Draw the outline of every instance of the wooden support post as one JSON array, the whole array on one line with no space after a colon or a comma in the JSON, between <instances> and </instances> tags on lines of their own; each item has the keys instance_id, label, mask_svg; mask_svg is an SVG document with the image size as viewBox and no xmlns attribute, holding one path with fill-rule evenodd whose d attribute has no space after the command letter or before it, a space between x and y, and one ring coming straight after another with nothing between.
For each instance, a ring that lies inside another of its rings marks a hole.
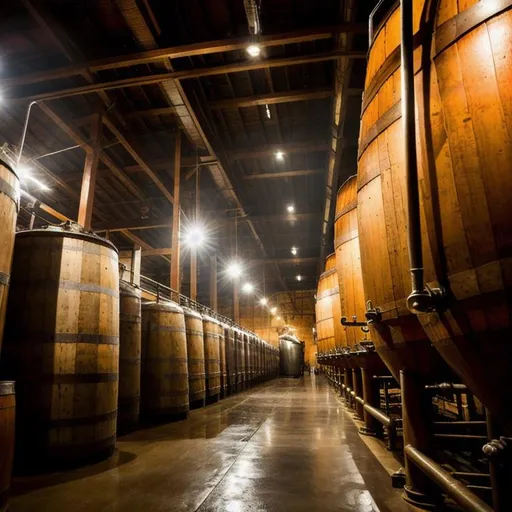
<instances>
[{"instance_id":1,"label":"wooden support post","mask_svg":"<svg viewBox=\"0 0 512 512\"><path fill-rule=\"evenodd\" d=\"M195 247L190 248L191 254L190 277L190 297L193 301L197 301L197 248Z\"/></svg>"},{"instance_id":2,"label":"wooden support post","mask_svg":"<svg viewBox=\"0 0 512 512\"><path fill-rule=\"evenodd\" d=\"M210 279L210 307L213 311L217 311L218 304L217 303L217 259L216 255L211 255Z\"/></svg>"},{"instance_id":3,"label":"wooden support post","mask_svg":"<svg viewBox=\"0 0 512 512\"><path fill-rule=\"evenodd\" d=\"M81 190L78 218L78 222L87 230L91 230L92 213L94 201L96 176L99 156L101 149L101 140L103 121L103 112L101 110L93 116L91 127L91 140L90 147L87 147Z\"/></svg>"},{"instance_id":4,"label":"wooden support post","mask_svg":"<svg viewBox=\"0 0 512 512\"><path fill-rule=\"evenodd\" d=\"M172 244L170 288L178 292L180 291L180 242L179 238L180 224L180 181L181 159L181 131L178 131L176 135L175 148L174 171L174 194L173 215L172 238Z\"/></svg>"}]
</instances>

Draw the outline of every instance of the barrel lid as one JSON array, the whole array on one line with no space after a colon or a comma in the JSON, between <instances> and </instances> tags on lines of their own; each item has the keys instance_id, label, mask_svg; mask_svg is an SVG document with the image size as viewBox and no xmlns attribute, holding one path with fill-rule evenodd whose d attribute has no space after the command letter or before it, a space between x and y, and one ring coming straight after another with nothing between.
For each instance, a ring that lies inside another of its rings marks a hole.
<instances>
[{"instance_id":1,"label":"barrel lid","mask_svg":"<svg viewBox=\"0 0 512 512\"><path fill-rule=\"evenodd\" d=\"M202 319L202 317L200 313L188 307L182 306L181 307L185 315L186 316L196 318L200 320Z\"/></svg>"},{"instance_id":2,"label":"barrel lid","mask_svg":"<svg viewBox=\"0 0 512 512\"><path fill-rule=\"evenodd\" d=\"M142 310L147 311L161 311L184 314L184 310L177 303L170 301L161 302L146 302L142 304Z\"/></svg>"},{"instance_id":3,"label":"barrel lid","mask_svg":"<svg viewBox=\"0 0 512 512\"><path fill-rule=\"evenodd\" d=\"M140 299L141 297L141 289L136 285L135 285L123 280L120 280L119 283L120 290L120 294L126 296L132 296L132 297Z\"/></svg>"},{"instance_id":4,"label":"barrel lid","mask_svg":"<svg viewBox=\"0 0 512 512\"><path fill-rule=\"evenodd\" d=\"M0 396L11 395L15 393L15 382L13 381L0 381Z\"/></svg>"},{"instance_id":5,"label":"barrel lid","mask_svg":"<svg viewBox=\"0 0 512 512\"><path fill-rule=\"evenodd\" d=\"M112 242L89 231L87 231L79 224L71 221L67 221L57 226L53 225L31 230L21 231L16 233L16 237L23 238L27 237L48 236L63 237L80 239L92 243L102 245L111 249L118 253L118 250Z\"/></svg>"}]
</instances>

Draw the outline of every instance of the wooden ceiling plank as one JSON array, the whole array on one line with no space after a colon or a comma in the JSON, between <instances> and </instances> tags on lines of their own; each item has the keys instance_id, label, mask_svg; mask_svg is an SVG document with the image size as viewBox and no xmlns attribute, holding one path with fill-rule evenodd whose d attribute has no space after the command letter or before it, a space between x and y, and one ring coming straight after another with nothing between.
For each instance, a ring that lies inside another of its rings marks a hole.
<instances>
[{"instance_id":1,"label":"wooden ceiling plank","mask_svg":"<svg viewBox=\"0 0 512 512\"><path fill-rule=\"evenodd\" d=\"M302 176L316 175L320 175L324 174L324 170L320 169L313 169L309 170L300 170L279 172L269 173L253 174L244 176L244 180L256 180L273 179L288 178Z\"/></svg>"}]
</instances>

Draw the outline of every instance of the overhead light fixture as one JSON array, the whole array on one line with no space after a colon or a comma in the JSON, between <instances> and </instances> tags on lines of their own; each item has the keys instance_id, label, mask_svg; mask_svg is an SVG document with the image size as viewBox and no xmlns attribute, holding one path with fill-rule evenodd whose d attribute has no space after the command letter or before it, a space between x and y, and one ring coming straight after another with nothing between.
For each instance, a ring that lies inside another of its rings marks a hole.
<instances>
[{"instance_id":1,"label":"overhead light fixture","mask_svg":"<svg viewBox=\"0 0 512 512\"><path fill-rule=\"evenodd\" d=\"M300 274L296 276L296 280L298 281L302 281L302 277Z\"/></svg>"},{"instance_id":2,"label":"overhead light fixture","mask_svg":"<svg viewBox=\"0 0 512 512\"><path fill-rule=\"evenodd\" d=\"M246 50L249 56L253 58L260 56L261 52L261 49L259 45L251 45L247 47Z\"/></svg>"},{"instance_id":3,"label":"overhead light fixture","mask_svg":"<svg viewBox=\"0 0 512 512\"><path fill-rule=\"evenodd\" d=\"M290 213L294 213L295 211L295 206L293 204L289 204L287 207L287 212Z\"/></svg>"},{"instance_id":4,"label":"overhead light fixture","mask_svg":"<svg viewBox=\"0 0 512 512\"><path fill-rule=\"evenodd\" d=\"M268 104L266 104L265 107L265 111L268 119L271 119L271 112Z\"/></svg>"},{"instance_id":5,"label":"overhead light fixture","mask_svg":"<svg viewBox=\"0 0 512 512\"><path fill-rule=\"evenodd\" d=\"M270 310L270 311L274 316L277 312L277 307L272 307Z\"/></svg>"},{"instance_id":6,"label":"overhead light fixture","mask_svg":"<svg viewBox=\"0 0 512 512\"><path fill-rule=\"evenodd\" d=\"M28 179L37 185L41 190L45 191L49 191L51 190L50 187L49 187L35 178L31 176L28 176Z\"/></svg>"},{"instance_id":7,"label":"overhead light fixture","mask_svg":"<svg viewBox=\"0 0 512 512\"><path fill-rule=\"evenodd\" d=\"M194 224L187 228L185 233L184 240L186 245L191 248L197 248L202 246L206 241L206 235L204 227L199 224Z\"/></svg>"},{"instance_id":8,"label":"overhead light fixture","mask_svg":"<svg viewBox=\"0 0 512 512\"><path fill-rule=\"evenodd\" d=\"M47 185L40 181L38 179L31 175L32 169L31 167L25 164L22 164L16 167L16 173L20 180L25 180L23 181L29 180L38 186L40 190L45 191L50 191L51 189Z\"/></svg>"},{"instance_id":9,"label":"overhead light fixture","mask_svg":"<svg viewBox=\"0 0 512 512\"><path fill-rule=\"evenodd\" d=\"M242 286L242 291L245 293L249 294L253 292L254 290L254 286L252 283L248 282L247 282Z\"/></svg>"},{"instance_id":10,"label":"overhead light fixture","mask_svg":"<svg viewBox=\"0 0 512 512\"><path fill-rule=\"evenodd\" d=\"M227 274L232 278L238 278L241 276L242 272L242 267L240 263L236 261L232 261L234 262L229 263L226 269Z\"/></svg>"},{"instance_id":11,"label":"overhead light fixture","mask_svg":"<svg viewBox=\"0 0 512 512\"><path fill-rule=\"evenodd\" d=\"M282 320L281 319L281 316L277 316L276 319L278 321Z\"/></svg>"},{"instance_id":12,"label":"overhead light fixture","mask_svg":"<svg viewBox=\"0 0 512 512\"><path fill-rule=\"evenodd\" d=\"M262 298L261 298L259 302L263 306L267 305L268 301L268 299L264 297Z\"/></svg>"},{"instance_id":13,"label":"overhead light fixture","mask_svg":"<svg viewBox=\"0 0 512 512\"><path fill-rule=\"evenodd\" d=\"M275 159L278 161L283 161L284 159L284 153L281 151L277 151L275 154Z\"/></svg>"},{"instance_id":14,"label":"overhead light fixture","mask_svg":"<svg viewBox=\"0 0 512 512\"><path fill-rule=\"evenodd\" d=\"M293 246L291 249L291 254L295 256L298 254L298 250L297 247Z\"/></svg>"}]
</instances>

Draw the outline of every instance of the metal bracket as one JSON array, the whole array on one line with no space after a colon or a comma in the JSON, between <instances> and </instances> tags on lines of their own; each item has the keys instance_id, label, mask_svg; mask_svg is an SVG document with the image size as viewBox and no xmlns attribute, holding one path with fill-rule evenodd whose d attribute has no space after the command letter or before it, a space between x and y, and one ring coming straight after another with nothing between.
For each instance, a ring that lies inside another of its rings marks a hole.
<instances>
[{"instance_id":1,"label":"metal bracket","mask_svg":"<svg viewBox=\"0 0 512 512\"><path fill-rule=\"evenodd\" d=\"M369 329L366 321L357 321L357 316L355 315L352 317L353 321L351 322L347 320L347 317L342 317L341 320L341 324L346 327L360 327L362 331L366 333L369 332Z\"/></svg>"},{"instance_id":2,"label":"metal bracket","mask_svg":"<svg viewBox=\"0 0 512 512\"><path fill-rule=\"evenodd\" d=\"M368 300L366 304L367 310L365 315L367 320L368 324L373 323L380 323L382 320L382 316L380 308L373 308L371 300Z\"/></svg>"}]
</instances>

